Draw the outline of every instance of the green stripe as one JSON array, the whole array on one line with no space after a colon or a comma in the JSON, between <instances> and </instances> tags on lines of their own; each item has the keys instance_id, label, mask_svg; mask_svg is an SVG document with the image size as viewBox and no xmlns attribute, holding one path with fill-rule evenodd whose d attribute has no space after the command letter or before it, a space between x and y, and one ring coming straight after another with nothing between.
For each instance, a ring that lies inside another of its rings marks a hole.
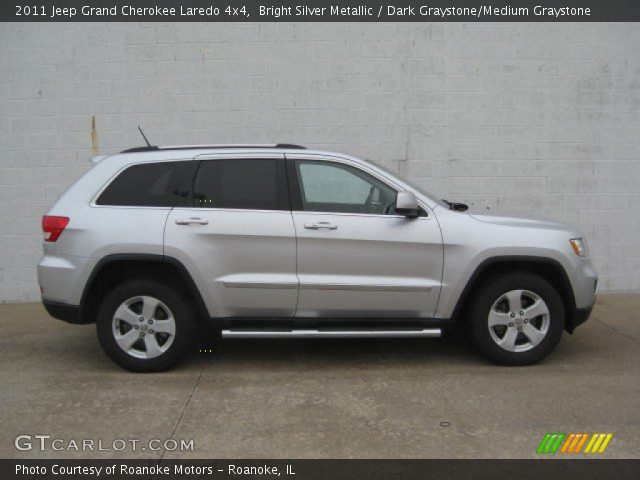
<instances>
[{"instance_id":1,"label":"green stripe","mask_svg":"<svg viewBox=\"0 0 640 480\"><path fill-rule=\"evenodd\" d=\"M552 435L551 433L546 433L539 445L536 451L537 454L546 453L546 445L547 443L550 439Z\"/></svg>"},{"instance_id":2,"label":"green stripe","mask_svg":"<svg viewBox=\"0 0 640 480\"><path fill-rule=\"evenodd\" d=\"M551 452L549 453L556 453L556 452L561 445L566 435L565 433L559 433L556 441L552 448Z\"/></svg>"},{"instance_id":3,"label":"green stripe","mask_svg":"<svg viewBox=\"0 0 640 480\"><path fill-rule=\"evenodd\" d=\"M555 454L562 444L563 441L567 435L564 433L551 432L545 434L537 449L537 453L546 454Z\"/></svg>"},{"instance_id":4,"label":"green stripe","mask_svg":"<svg viewBox=\"0 0 640 480\"><path fill-rule=\"evenodd\" d=\"M546 445L544 453L553 453L552 450L554 444L557 438L558 433L552 433L550 438Z\"/></svg>"}]
</instances>

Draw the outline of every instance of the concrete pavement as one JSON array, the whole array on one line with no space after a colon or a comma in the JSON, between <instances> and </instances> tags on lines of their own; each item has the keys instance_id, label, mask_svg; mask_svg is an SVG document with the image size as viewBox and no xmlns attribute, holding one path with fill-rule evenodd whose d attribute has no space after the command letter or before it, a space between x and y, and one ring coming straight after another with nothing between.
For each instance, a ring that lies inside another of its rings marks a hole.
<instances>
[{"instance_id":1,"label":"concrete pavement","mask_svg":"<svg viewBox=\"0 0 640 480\"><path fill-rule=\"evenodd\" d=\"M640 434L640 295L601 295L591 319L571 336L566 334L555 352L540 365L520 368L495 367L469 351L465 343L456 339L376 340L226 340L211 353L197 352L169 373L145 375L129 373L116 366L100 350L93 326L72 326L50 318L39 304L0 305L0 458L348 458L534 458L537 445L546 432L613 432L614 437L602 458L639 458ZM128 439L139 439L142 447L151 439L193 439L193 451L156 450L131 450ZM21 451L15 449L14 438L21 434L50 434L62 451L37 448ZM113 447L115 438L128 440L125 451L78 451L67 449L71 441L81 442L85 439L103 442L102 447Z\"/></svg>"}]
</instances>

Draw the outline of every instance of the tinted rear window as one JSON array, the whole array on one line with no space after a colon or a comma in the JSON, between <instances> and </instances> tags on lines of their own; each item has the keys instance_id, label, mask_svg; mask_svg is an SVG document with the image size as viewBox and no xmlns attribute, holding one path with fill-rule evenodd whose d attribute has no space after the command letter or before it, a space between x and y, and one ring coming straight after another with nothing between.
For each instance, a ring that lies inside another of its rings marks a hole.
<instances>
[{"instance_id":1,"label":"tinted rear window","mask_svg":"<svg viewBox=\"0 0 640 480\"><path fill-rule=\"evenodd\" d=\"M282 162L275 159L222 159L218 160L206 160L201 163L194 186L194 194L195 206L206 208L277 210L288 209L286 187Z\"/></svg>"},{"instance_id":2,"label":"tinted rear window","mask_svg":"<svg viewBox=\"0 0 640 480\"><path fill-rule=\"evenodd\" d=\"M180 162L165 162L142 164L132 166L123 171L103 192L96 203L100 205L127 206L156 206L163 207L186 206L191 205L191 188L197 162L188 161Z\"/></svg>"}]
</instances>

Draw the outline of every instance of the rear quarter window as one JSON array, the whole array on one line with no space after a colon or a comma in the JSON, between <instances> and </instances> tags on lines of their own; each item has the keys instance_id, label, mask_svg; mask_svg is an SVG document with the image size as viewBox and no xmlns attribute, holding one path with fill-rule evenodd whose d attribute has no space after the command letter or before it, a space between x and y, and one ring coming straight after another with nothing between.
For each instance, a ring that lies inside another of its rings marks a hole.
<instances>
[{"instance_id":1,"label":"rear quarter window","mask_svg":"<svg viewBox=\"0 0 640 480\"><path fill-rule=\"evenodd\" d=\"M190 161L181 161L179 162L169 162L147 163L130 166L120 173L107 187L96 201L96 205L127 206L146 206L171 207L188 206L192 204L192 189L193 179L198 162Z\"/></svg>"}]
</instances>

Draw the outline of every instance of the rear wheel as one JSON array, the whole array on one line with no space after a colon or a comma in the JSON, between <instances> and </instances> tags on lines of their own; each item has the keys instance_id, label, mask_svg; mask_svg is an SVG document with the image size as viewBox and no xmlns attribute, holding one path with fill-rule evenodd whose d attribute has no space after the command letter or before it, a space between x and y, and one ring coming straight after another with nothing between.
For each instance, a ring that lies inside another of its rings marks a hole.
<instances>
[{"instance_id":1,"label":"rear wheel","mask_svg":"<svg viewBox=\"0 0 640 480\"><path fill-rule=\"evenodd\" d=\"M494 278L478 291L472 300L468 328L473 345L490 360L503 365L528 365L545 358L555 347L563 334L565 319L564 307L559 294L551 284L537 275L526 273L513 273Z\"/></svg>"},{"instance_id":2,"label":"rear wheel","mask_svg":"<svg viewBox=\"0 0 640 480\"><path fill-rule=\"evenodd\" d=\"M151 279L135 279L115 287L105 298L99 310L97 321L97 330L100 343L109 357L125 369L140 372L152 372L166 370L179 361L192 345L195 334L195 317L184 297L177 291L161 283Z\"/></svg>"}]
</instances>

